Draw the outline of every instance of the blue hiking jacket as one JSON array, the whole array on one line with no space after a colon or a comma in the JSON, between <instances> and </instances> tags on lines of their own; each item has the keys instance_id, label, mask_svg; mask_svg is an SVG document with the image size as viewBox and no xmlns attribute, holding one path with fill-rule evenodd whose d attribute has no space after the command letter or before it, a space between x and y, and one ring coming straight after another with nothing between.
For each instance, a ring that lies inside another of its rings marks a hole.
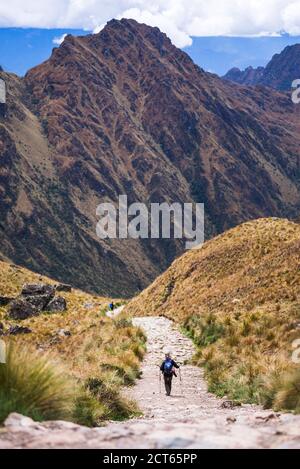
<instances>
[{"instance_id":1,"label":"blue hiking jacket","mask_svg":"<svg viewBox=\"0 0 300 469\"><path fill-rule=\"evenodd\" d=\"M164 368L165 364L167 361L171 361L173 367L179 369L179 366L174 360L170 359L172 360L165 360L163 361L161 366L160 369L163 374L164 372Z\"/></svg>"}]
</instances>

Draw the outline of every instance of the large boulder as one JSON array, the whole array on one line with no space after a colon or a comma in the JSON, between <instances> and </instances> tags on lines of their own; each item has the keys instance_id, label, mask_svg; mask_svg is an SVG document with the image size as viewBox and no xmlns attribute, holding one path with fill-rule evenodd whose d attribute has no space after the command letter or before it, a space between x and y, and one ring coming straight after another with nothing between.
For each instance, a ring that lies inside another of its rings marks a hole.
<instances>
[{"instance_id":1,"label":"large boulder","mask_svg":"<svg viewBox=\"0 0 300 469\"><path fill-rule=\"evenodd\" d=\"M40 313L39 312L36 308L24 299L23 298L19 298L10 303L9 307L8 314L11 319L18 320L23 320L32 317L36 316Z\"/></svg>"},{"instance_id":2,"label":"large boulder","mask_svg":"<svg viewBox=\"0 0 300 469\"><path fill-rule=\"evenodd\" d=\"M43 311L54 312L62 312L67 309L66 300L61 297L55 297L56 287L55 285L38 283L34 284L25 284L22 289L21 296L10 303L8 313L11 319L21 320L38 315Z\"/></svg>"},{"instance_id":3,"label":"large boulder","mask_svg":"<svg viewBox=\"0 0 300 469\"><path fill-rule=\"evenodd\" d=\"M67 307L66 301L63 297L59 297L59 296L54 298L50 301L45 309L49 312L62 312L66 311Z\"/></svg>"},{"instance_id":4,"label":"large boulder","mask_svg":"<svg viewBox=\"0 0 300 469\"><path fill-rule=\"evenodd\" d=\"M47 306L49 302L53 299L52 295L36 295L34 296L26 296L24 299L35 308L40 312L45 309L47 309Z\"/></svg>"},{"instance_id":5,"label":"large boulder","mask_svg":"<svg viewBox=\"0 0 300 469\"><path fill-rule=\"evenodd\" d=\"M34 296L47 295L52 298L54 297L55 293L55 286L53 285L39 283L41 284L25 284L22 289L21 295L24 296Z\"/></svg>"},{"instance_id":6,"label":"large boulder","mask_svg":"<svg viewBox=\"0 0 300 469\"><path fill-rule=\"evenodd\" d=\"M40 312L46 309L49 302L54 298L55 294L55 286L48 284L39 283L35 284L24 284L21 294L21 298L25 299L25 300L39 312Z\"/></svg>"}]
</instances>

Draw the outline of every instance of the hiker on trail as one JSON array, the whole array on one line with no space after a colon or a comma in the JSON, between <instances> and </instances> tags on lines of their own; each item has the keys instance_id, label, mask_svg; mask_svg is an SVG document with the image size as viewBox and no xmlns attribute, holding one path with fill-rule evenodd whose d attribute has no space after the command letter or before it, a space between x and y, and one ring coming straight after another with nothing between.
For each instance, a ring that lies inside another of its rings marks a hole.
<instances>
[{"instance_id":1,"label":"hiker on trail","mask_svg":"<svg viewBox=\"0 0 300 469\"><path fill-rule=\"evenodd\" d=\"M162 364L160 368L161 371L164 377L164 381L165 385L166 393L167 396L170 396L171 393L172 383L173 376L177 377L175 370L175 369L179 369L179 365L171 358L171 354L170 353L166 353L165 355L165 359Z\"/></svg>"},{"instance_id":2,"label":"hiker on trail","mask_svg":"<svg viewBox=\"0 0 300 469\"><path fill-rule=\"evenodd\" d=\"M114 311L115 307L114 302L113 304L113 300L109 305L109 307L110 311Z\"/></svg>"}]
</instances>

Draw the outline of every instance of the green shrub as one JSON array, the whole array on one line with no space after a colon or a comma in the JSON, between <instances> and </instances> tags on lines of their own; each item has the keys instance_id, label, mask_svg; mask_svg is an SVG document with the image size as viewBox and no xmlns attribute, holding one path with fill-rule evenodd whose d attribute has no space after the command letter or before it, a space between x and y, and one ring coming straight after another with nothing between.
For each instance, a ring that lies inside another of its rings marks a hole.
<instances>
[{"instance_id":1,"label":"green shrub","mask_svg":"<svg viewBox=\"0 0 300 469\"><path fill-rule=\"evenodd\" d=\"M108 413L107 407L99 402L89 391L85 391L75 399L75 403L73 413L73 420L77 423L85 426L92 427L99 426L106 417Z\"/></svg>"},{"instance_id":2,"label":"green shrub","mask_svg":"<svg viewBox=\"0 0 300 469\"><path fill-rule=\"evenodd\" d=\"M130 319L124 318L122 318L115 321L115 326L117 329L128 328L126 327L130 328L134 326L132 326L132 321Z\"/></svg>"},{"instance_id":3,"label":"green shrub","mask_svg":"<svg viewBox=\"0 0 300 469\"><path fill-rule=\"evenodd\" d=\"M87 379L86 388L97 401L104 403L107 410L106 419L117 420L122 420L130 418L138 414L135 404L123 397L120 392L118 377L116 380L116 374L112 372L110 373L103 373L103 376L94 378Z\"/></svg>"},{"instance_id":4,"label":"green shrub","mask_svg":"<svg viewBox=\"0 0 300 469\"><path fill-rule=\"evenodd\" d=\"M201 347L205 347L216 342L220 338L224 336L225 330L224 326L222 324L218 324L213 316L210 315L206 318L201 318L198 316L192 316L188 319L184 325L184 327L197 346Z\"/></svg>"},{"instance_id":5,"label":"green shrub","mask_svg":"<svg viewBox=\"0 0 300 469\"><path fill-rule=\"evenodd\" d=\"M128 386L133 385L137 377L138 377L133 369L120 366L107 363L109 364L102 364L100 368L104 371L110 371L115 372L116 377L120 377L119 384L119 385L124 386Z\"/></svg>"}]
</instances>

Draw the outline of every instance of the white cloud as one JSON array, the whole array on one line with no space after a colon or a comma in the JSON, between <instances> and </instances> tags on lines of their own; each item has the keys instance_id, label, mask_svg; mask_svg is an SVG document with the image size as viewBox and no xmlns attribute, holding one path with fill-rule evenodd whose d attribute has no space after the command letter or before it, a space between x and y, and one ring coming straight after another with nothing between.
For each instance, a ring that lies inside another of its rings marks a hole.
<instances>
[{"instance_id":1,"label":"white cloud","mask_svg":"<svg viewBox=\"0 0 300 469\"><path fill-rule=\"evenodd\" d=\"M285 30L290 32L292 35L296 35L300 34L300 4L299 0L294 2L290 2L290 3L285 10L284 13L283 17L284 21L284 28Z\"/></svg>"},{"instance_id":2,"label":"white cloud","mask_svg":"<svg viewBox=\"0 0 300 469\"><path fill-rule=\"evenodd\" d=\"M57 45L61 45L66 37L67 35L68 34L64 34L59 37L54 37L53 42L52 40L53 44Z\"/></svg>"},{"instance_id":3,"label":"white cloud","mask_svg":"<svg viewBox=\"0 0 300 469\"><path fill-rule=\"evenodd\" d=\"M295 35L300 34L300 0L151 0L88 0L25 0L11 0L7 2L0 2L0 26L55 28L80 28L99 31L109 19L126 17L158 27L169 36L177 46L182 47L192 44L191 36L213 36L217 35L242 36L276 35L280 30Z\"/></svg>"},{"instance_id":4,"label":"white cloud","mask_svg":"<svg viewBox=\"0 0 300 469\"><path fill-rule=\"evenodd\" d=\"M192 44L192 40L187 33L179 28L173 18L168 15L169 12L153 12L146 10L141 10L137 8L133 8L125 11L122 14L118 15L118 19L125 18L130 18L149 25L159 27L161 31L166 32L173 42L175 44L179 47L184 47Z\"/></svg>"}]
</instances>

